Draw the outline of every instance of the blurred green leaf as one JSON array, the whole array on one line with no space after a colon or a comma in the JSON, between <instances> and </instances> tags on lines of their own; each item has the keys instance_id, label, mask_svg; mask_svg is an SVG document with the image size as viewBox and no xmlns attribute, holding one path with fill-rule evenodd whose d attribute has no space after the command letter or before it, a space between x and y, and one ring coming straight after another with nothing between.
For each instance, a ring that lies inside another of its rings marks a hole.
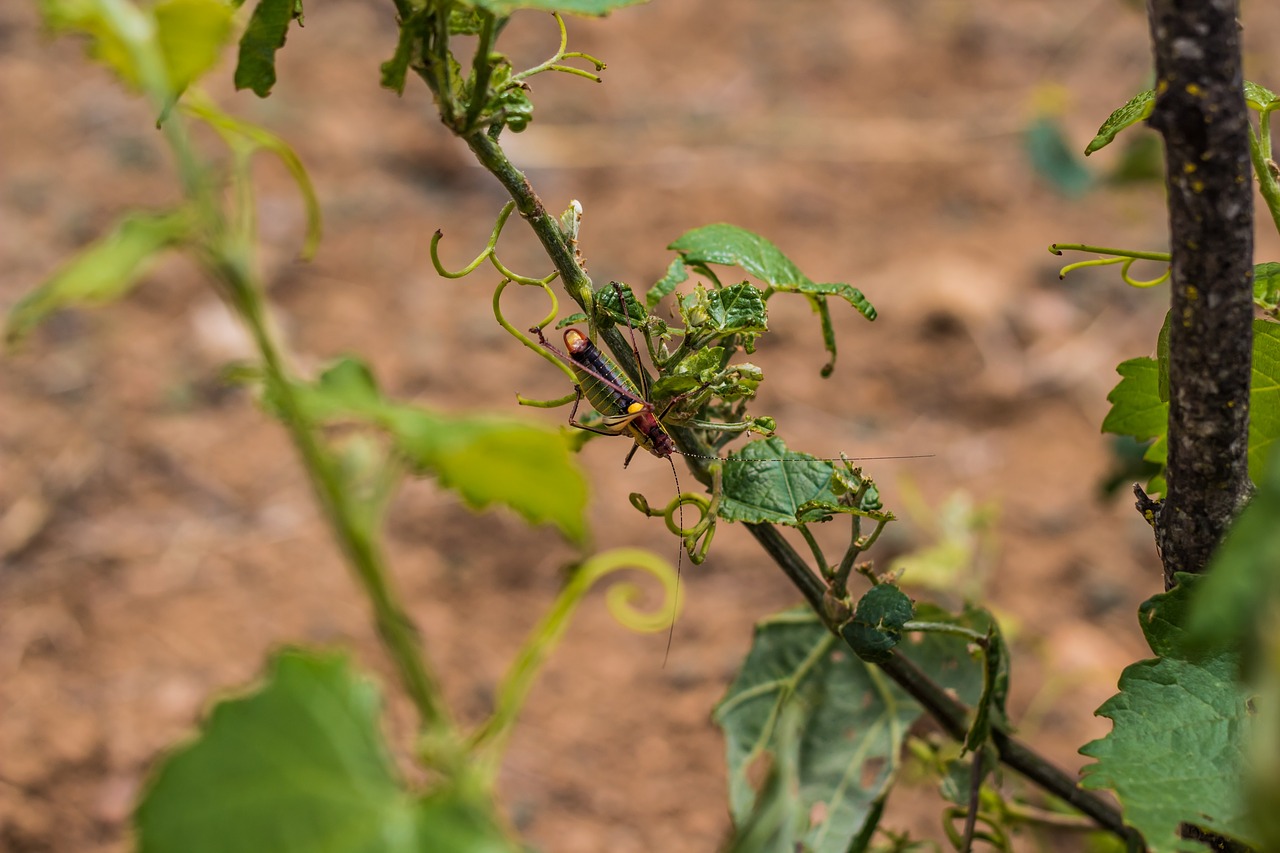
<instances>
[{"instance_id":1,"label":"blurred green leaf","mask_svg":"<svg viewBox=\"0 0 1280 853\"><path fill-rule=\"evenodd\" d=\"M402 785L380 732L378 694L372 683L356 674L341 654L286 650L271 660L265 683L251 694L217 703L197 739L173 752L162 762L135 814L139 853L216 853L261 850L277 853L357 853L376 850L386 853L417 853L424 850L453 850L471 853L498 853L511 849L484 806L447 791L419 799Z\"/></svg>"},{"instance_id":2,"label":"blurred green leaf","mask_svg":"<svg viewBox=\"0 0 1280 853\"><path fill-rule=\"evenodd\" d=\"M314 385L295 385L295 392L309 418L318 421L357 419L384 429L420 474L433 474L444 487L456 490L471 507L483 509L497 502L511 508L533 524L550 523L574 543L585 541L586 481L561 433L514 420L495 417L447 415L384 398L366 365L354 359L346 358L326 370Z\"/></svg>"},{"instance_id":3,"label":"blurred green leaf","mask_svg":"<svg viewBox=\"0 0 1280 853\"><path fill-rule=\"evenodd\" d=\"M1141 442L1155 439L1142 456L1144 460L1160 466L1161 481L1167 454L1168 403L1159 398L1159 367L1157 361L1147 356L1123 361L1116 369L1123 379L1108 395L1108 400L1112 405L1101 427L1103 432L1129 436ZM1149 491L1163 491L1152 479L1148 486Z\"/></svg>"},{"instance_id":4,"label":"blurred green leaf","mask_svg":"<svg viewBox=\"0 0 1280 853\"><path fill-rule=\"evenodd\" d=\"M145 80L148 49L164 65L166 97L170 102L216 62L231 33L233 7L223 0L163 0L147 7L96 0L40 0L41 12L52 29L78 32L89 37L91 56L114 71L125 83L136 88L152 84Z\"/></svg>"},{"instance_id":5,"label":"blurred green leaf","mask_svg":"<svg viewBox=\"0 0 1280 853\"><path fill-rule=\"evenodd\" d=\"M1155 90L1147 90L1136 95L1124 105L1112 112L1085 150L1086 157L1111 143L1122 130L1148 118L1153 110L1155 102Z\"/></svg>"},{"instance_id":6,"label":"blurred green leaf","mask_svg":"<svg viewBox=\"0 0 1280 853\"><path fill-rule=\"evenodd\" d=\"M1068 142L1060 121L1053 116L1040 116L1032 121L1024 133L1024 147L1031 165L1038 175L1043 178L1057 191L1069 197L1079 197L1092 186L1093 177Z\"/></svg>"},{"instance_id":7,"label":"blurred green leaf","mask_svg":"<svg viewBox=\"0 0 1280 853\"><path fill-rule=\"evenodd\" d=\"M241 38L238 62L234 75L234 82L237 90L250 89L258 96L264 98L268 96L277 79L275 64L275 54L285 43L290 24L296 20L301 21L303 11L301 0L258 0L247 27Z\"/></svg>"},{"instance_id":8,"label":"blurred green leaf","mask_svg":"<svg viewBox=\"0 0 1280 853\"><path fill-rule=\"evenodd\" d=\"M161 0L152 9L158 28L157 35L168 73L171 92L175 97L216 64L232 32L232 9L225 0Z\"/></svg>"},{"instance_id":9,"label":"blurred green leaf","mask_svg":"<svg viewBox=\"0 0 1280 853\"><path fill-rule=\"evenodd\" d=\"M1112 733L1083 747L1079 752L1096 760L1082 769L1082 788L1113 791L1122 806L1125 822L1140 831L1152 853L1205 850L1201 844L1180 838L1179 828L1184 822L1258 848L1247 817L1241 783L1248 765L1252 724L1250 692L1235 681L1240 661L1236 650L1220 647L1204 655L1187 656L1184 629L1196 576L1182 574L1175 589L1150 599L1141 607L1139 621L1156 658L1127 666L1119 681L1120 692L1103 704L1096 713L1113 721Z\"/></svg>"},{"instance_id":10,"label":"blurred green leaf","mask_svg":"<svg viewBox=\"0 0 1280 853\"><path fill-rule=\"evenodd\" d=\"M781 439L776 437L749 442L740 452L731 454L724 463L722 484L723 494L718 516L729 521L768 522L794 526L799 523L796 514L804 504L815 501L837 503L838 499L831 489L833 466L806 454L790 451Z\"/></svg>"},{"instance_id":11,"label":"blurred green leaf","mask_svg":"<svg viewBox=\"0 0 1280 853\"><path fill-rule=\"evenodd\" d=\"M182 243L190 237L190 219L186 212L180 211L158 214L133 213L124 217L109 234L81 251L52 276L17 302L7 316L5 335L7 343L15 343L52 313L62 308L105 303L124 296L142 277L150 260L160 251Z\"/></svg>"},{"instance_id":12,"label":"blurred green leaf","mask_svg":"<svg viewBox=\"0 0 1280 853\"><path fill-rule=\"evenodd\" d=\"M800 790L800 731L803 721L797 703L788 703L781 710L769 750L757 760L769 759L769 770L749 814L738 821L734 838L726 848L726 853L794 853L799 849L807 827L807 816L803 811Z\"/></svg>"}]
</instances>

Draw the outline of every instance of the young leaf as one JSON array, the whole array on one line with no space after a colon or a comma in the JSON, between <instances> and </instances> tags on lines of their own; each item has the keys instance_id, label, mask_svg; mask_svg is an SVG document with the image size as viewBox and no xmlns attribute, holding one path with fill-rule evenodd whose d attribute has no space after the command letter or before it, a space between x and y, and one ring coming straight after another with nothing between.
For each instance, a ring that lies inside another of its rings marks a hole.
<instances>
[{"instance_id":1,"label":"young leaf","mask_svg":"<svg viewBox=\"0 0 1280 853\"><path fill-rule=\"evenodd\" d=\"M874 663L881 663L889 659L892 651L901 639L903 625L913 617L914 609L910 598L898 588L888 583L881 583L868 590L858 602L856 610L851 620L843 625L841 633L847 643L862 660Z\"/></svg>"},{"instance_id":2,"label":"young leaf","mask_svg":"<svg viewBox=\"0 0 1280 853\"><path fill-rule=\"evenodd\" d=\"M724 465L722 500L718 515L728 521L769 522L794 526L799 523L796 514L804 504L817 501L835 504L838 500L831 488L833 469L831 463L817 460L806 454L789 451L781 438L770 438L747 443L740 452L731 454Z\"/></svg>"},{"instance_id":3,"label":"young leaf","mask_svg":"<svg viewBox=\"0 0 1280 853\"><path fill-rule=\"evenodd\" d=\"M261 98L267 97L276 81L275 54L284 45L290 23L303 17L301 0L260 0L253 12L246 30L241 38L238 63L234 75L234 82L237 90L250 89Z\"/></svg>"},{"instance_id":4,"label":"young leaf","mask_svg":"<svg viewBox=\"0 0 1280 853\"><path fill-rule=\"evenodd\" d=\"M740 829L751 816L757 795L751 783L757 764L772 752L775 762L786 760L785 737L779 742L779 721L794 713L799 727L798 792L802 812L807 818L803 849L817 853L840 853L851 849L851 839L870 836L898 770L898 757L908 729L922 712L918 705L871 666L856 657L808 611L791 610L758 622L752 648L738 675L712 715L726 737L731 813ZM982 673L967 652L966 644L954 637L932 634L901 645L898 649L947 688L955 689L963 701L974 701L981 690Z\"/></svg>"},{"instance_id":5,"label":"young leaf","mask_svg":"<svg viewBox=\"0 0 1280 853\"><path fill-rule=\"evenodd\" d=\"M276 853L299 853L380 850L390 853L410 853L430 849L461 849L491 853L510 850L500 831L479 805L467 802L455 794L439 793L420 800L402 785L379 730L379 698L373 684L355 673L343 655L287 649L271 661L265 684L252 694L216 704L199 737L164 760L139 805L135 818L140 853L218 853L229 850L270 850Z\"/></svg>"},{"instance_id":6,"label":"young leaf","mask_svg":"<svg viewBox=\"0 0 1280 853\"><path fill-rule=\"evenodd\" d=\"M614 10L641 3L648 0L463 0L466 4L489 12L500 17L505 17L520 9L529 9L599 17L607 15Z\"/></svg>"},{"instance_id":7,"label":"young leaf","mask_svg":"<svg viewBox=\"0 0 1280 853\"><path fill-rule=\"evenodd\" d=\"M1244 81L1244 88L1245 97L1248 106L1264 114L1276 109L1280 104L1280 98L1275 93L1260 85L1249 81Z\"/></svg>"},{"instance_id":8,"label":"young leaf","mask_svg":"<svg viewBox=\"0 0 1280 853\"><path fill-rule=\"evenodd\" d=\"M443 486L454 489L474 508L482 509L494 503L506 505L534 524L552 523L570 540L581 543L585 538L586 482L559 433L509 419L481 416L453 416L390 400L382 395L366 365L348 357L325 371L315 385L296 385L294 390L308 418L321 422L354 418L387 430L395 444L421 474L433 474Z\"/></svg>"},{"instance_id":9,"label":"young leaf","mask_svg":"<svg viewBox=\"0 0 1280 853\"><path fill-rule=\"evenodd\" d=\"M1085 150L1086 157L1111 143L1122 130L1149 117L1155 105L1155 90L1147 90L1136 95L1124 105L1113 112L1103 124Z\"/></svg>"},{"instance_id":10,"label":"young leaf","mask_svg":"<svg viewBox=\"0 0 1280 853\"><path fill-rule=\"evenodd\" d=\"M122 297L139 281L151 259L161 250L181 243L190 235L190 220L184 211L156 214L132 213L122 219L112 232L80 252L52 276L17 302L10 311L6 321L5 338L11 344L19 340L54 311L71 306L100 304Z\"/></svg>"},{"instance_id":11,"label":"young leaf","mask_svg":"<svg viewBox=\"0 0 1280 853\"><path fill-rule=\"evenodd\" d=\"M1204 851L1203 845L1180 838L1179 827L1183 822L1258 848L1245 810L1241 782L1248 766L1251 728L1250 693L1235 680L1240 658L1235 650L1220 647L1202 656L1185 655L1184 627L1195 576L1181 574L1177 588L1148 600L1140 610L1140 623L1156 658L1127 666L1119 681L1120 691L1095 712L1114 721L1110 735L1085 745L1079 752L1096 760L1082 769L1082 788L1112 790L1120 802L1126 823L1138 829L1153 852Z\"/></svg>"}]
</instances>

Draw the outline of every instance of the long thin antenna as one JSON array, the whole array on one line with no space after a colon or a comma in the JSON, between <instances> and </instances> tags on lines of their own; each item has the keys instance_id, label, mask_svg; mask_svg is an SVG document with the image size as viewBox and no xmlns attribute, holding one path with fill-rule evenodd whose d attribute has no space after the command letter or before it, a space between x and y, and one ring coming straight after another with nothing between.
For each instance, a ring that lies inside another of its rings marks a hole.
<instances>
[{"instance_id":1,"label":"long thin antenna","mask_svg":"<svg viewBox=\"0 0 1280 853\"><path fill-rule=\"evenodd\" d=\"M676 620L678 614L682 561L684 546L683 533L684 527L682 494L675 465L668 455L667 459L671 467L677 491L677 503L678 525L682 532L678 537L677 564L677 579L672 607L672 617L662 666L665 668L672 645Z\"/></svg>"}]
</instances>

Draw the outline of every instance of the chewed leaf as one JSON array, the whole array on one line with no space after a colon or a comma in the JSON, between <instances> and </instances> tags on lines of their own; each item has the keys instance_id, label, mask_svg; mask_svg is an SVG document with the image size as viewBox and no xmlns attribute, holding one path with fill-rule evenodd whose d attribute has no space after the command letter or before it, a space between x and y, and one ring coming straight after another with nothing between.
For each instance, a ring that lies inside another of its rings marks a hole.
<instances>
[{"instance_id":1,"label":"chewed leaf","mask_svg":"<svg viewBox=\"0 0 1280 853\"><path fill-rule=\"evenodd\" d=\"M284 45L290 24L302 17L301 0L258 0L247 28L240 41L239 57L234 76L236 90L250 89L260 97L267 97L276 81L275 54Z\"/></svg>"},{"instance_id":2,"label":"chewed leaf","mask_svg":"<svg viewBox=\"0 0 1280 853\"><path fill-rule=\"evenodd\" d=\"M1085 156L1089 155L1111 143L1122 130L1149 117L1155 105L1155 90L1147 90L1136 95L1124 105L1113 112L1102 125L1094 138L1085 149Z\"/></svg>"},{"instance_id":3,"label":"chewed leaf","mask_svg":"<svg viewBox=\"0 0 1280 853\"><path fill-rule=\"evenodd\" d=\"M718 515L728 521L769 522L794 526L799 523L797 514L805 504L818 501L835 504L838 500L831 487L833 468L831 463L815 459L811 456L789 450L780 438L769 438L748 443L739 453L731 454L724 464L722 485L724 492Z\"/></svg>"},{"instance_id":4,"label":"chewed leaf","mask_svg":"<svg viewBox=\"0 0 1280 853\"><path fill-rule=\"evenodd\" d=\"M648 0L463 0L467 4L500 16L508 16L515 11L522 9L530 9L598 17L607 15L615 10L645 2Z\"/></svg>"},{"instance_id":5,"label":"chewed leaf","mask_svg":"<svg viewBox=\"0 0 1280 853\"><path fill-rule=\"evenodd\" d=\"M217 704L198 738L165 758L135 814L140 853L217 853L228 850L271 850L280 853L309 853L316 850L380 850L389 853L410 853L430 849L500 853L512 849L482 804L445 789L420 798L403 786L380 731L378 694L373 684L353 671L343 655L289 649L272 660L265 684L253 693Z\"/></svg>"},{"instance_id":6,"label":"chewed leaf","mask_svg":"<svg viewBox=\"0 0 1280 853\"><path fill-rule=\"evenodd\" d=\"M7 343L15 343L56 310L72 306L100 304L122 297L137 283L146 270L148 262L160 251L183 242L190 235L190 218L182 211L161 214L130 214L120 221L112 232L80 252L50 278L17 302L7 316L5 335Z\"/></svg>"},{"instance_id":7,"label":"chewed leaf","mask_svg":"<svg viewBox=\"0 0 1280 853\"><path fill-rule=\"evenodd\" d=\"M875 320L878 315L876 310L866 298L861 291L846 283L822 283L807 281L794 286L780 284L774 285L773 290L780 292L798 293L811 297L819 297L834 296L846 301L868 320Z\"/></svg>"},{"instance_id":8,"label":"chewed leaf","mask_svg":"<svg viewBox=\"0 0 1280 853\"><path fill-rule=\"evenodd\" d=\"M534 524L551 523L573 542L585 539L586 480L570 453L569 445L560 433L510 419L480 416L455 416L389 400L382 395L366 365L349 357L329 368L314 385L296 385L293 390L307 417L319 422L358 419L385 430L419 473L436 476L443 486L456 490L471 507L484 508L496 503L509 507Z\"/></svg>"},{"instance_id":9,"label":"chewed leaf","mask_svg":"<svg viewBox=\"0 0 1280 853\"><path fill-rule=\"evenodd\" d=\"M1179 574L1179 586L1144 603L1139 618L1151 649L1160 657L1127 666L1120 679L1120 691L1096 712L1114 722L1111 733L1079 750L1097 761L1083 768L1082 788L1113 790L1123 808L1125 822L1139 830L1152 852L1202 851L1204 846L1181 839L1179 829L1184 822L1257 848L1240 785L1246 773L1253 729L1249 690L1238 684L1239 653L1224 648L1205 655L1185 656L1181 651L1193 576Z\"/></svg>"}]
</instances>

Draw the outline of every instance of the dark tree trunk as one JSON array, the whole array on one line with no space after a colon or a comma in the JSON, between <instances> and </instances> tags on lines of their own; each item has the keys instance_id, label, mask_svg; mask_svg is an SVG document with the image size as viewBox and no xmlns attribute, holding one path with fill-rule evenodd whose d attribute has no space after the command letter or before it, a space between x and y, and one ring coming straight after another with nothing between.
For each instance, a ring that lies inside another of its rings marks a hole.
<instances>
[{"instance_id":1,"label":"dark tree trunk","mask_svg":"<svg viewBox=\"0 0 1280 853\"><path fill-rule=\"evenodd\" d=\"M1169 342L1170 419L1166 498L1155 520L1156 540L1163 561L1166 589L1172 585L1174 571L1200 573L1251 490L1246 464L1252 341L1253 186L1248 144L1248 116L1243 94L1237 0L1147 0L1155 57L1157 98L1149 123L1164 137L1172 261L1172 294Z\"/></svg>"}]
</instances>

